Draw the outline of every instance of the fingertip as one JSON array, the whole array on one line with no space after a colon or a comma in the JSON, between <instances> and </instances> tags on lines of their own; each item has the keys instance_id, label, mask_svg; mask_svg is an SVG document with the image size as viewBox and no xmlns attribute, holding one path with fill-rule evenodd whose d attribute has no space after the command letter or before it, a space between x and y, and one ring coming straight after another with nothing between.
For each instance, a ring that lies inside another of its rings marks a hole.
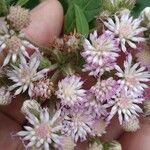
<instances>
[{"instance_id":1,"label":"fingertip","mask_svg":"<svg viewBox=\"0 0 150 150\"><path fill-rule=\"evenodd\" d=\"M31 21L30 26L23 30L23 31L27 37L27 38L33 42L42 46L48 46L50 42L52 42L56 36L57 38L61 32L63 23L63 8L58 0L48 0L43 2L31 11Z\"/></svg>"}]
</instances>

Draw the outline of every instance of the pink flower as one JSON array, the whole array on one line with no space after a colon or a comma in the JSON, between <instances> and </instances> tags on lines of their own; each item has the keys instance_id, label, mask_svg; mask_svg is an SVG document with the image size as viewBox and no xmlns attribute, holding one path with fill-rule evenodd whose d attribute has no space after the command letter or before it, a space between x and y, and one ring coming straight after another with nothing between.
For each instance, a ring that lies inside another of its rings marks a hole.
<instances>
[{"instance_id":1,"label":"pink flower","mask_svg":"<svg viewBox=\"0 0 150 150\"><path fill-rule=\"evenodd\" d=\"M85 39L83 47L84 47L84 51L81 54L85 60L86 64L85 63L83 71L89 71L90 73L90 75L94 75L95 76L99 74L102 75L105 71L109 71L113 69L114 69L115 62L118 56L119 56L118 52L121 50L118 47L119 44L118 44L117 40L115 40L113 35L108 31L106 31L100 36L99 37L96 30L94 33L90 35L91 44L87 39Z\"/></svg>"}]
</instances>

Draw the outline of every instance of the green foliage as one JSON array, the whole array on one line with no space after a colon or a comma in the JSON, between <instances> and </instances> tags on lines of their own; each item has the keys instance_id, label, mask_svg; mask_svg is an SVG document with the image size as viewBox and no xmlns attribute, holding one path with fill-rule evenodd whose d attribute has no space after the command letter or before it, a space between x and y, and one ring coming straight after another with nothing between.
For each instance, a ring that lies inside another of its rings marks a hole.
<instances>
[{"instance_id":1,"label":"green foliage","mask_svg":"<svg viewBox=\"0 0 150 150\"><path fill-rule=\"evenodd\" d=\"M89 32L89 26L86 18L82 10L78 5L74 4L76 19L76 24L77 32L82 34L83 35L90 33Z\"/></svg>"},{"instance_id":2,"label":"green foliage","mask_svg":"<svg viewBox=\"0 0 150 150\"><path fill-rule=\"evenodd\" d=\"M5 0L0 0L0 16L5 15L6 14L8 10L7 9L7 4Z\"/></svg>"},{"instance_id":3,"label":"green foliage","mask_svg":"<svg viewBox=\"0 0 150 150\"><path fill-rule=\"evenodd\" d=\"M75 28L79 33L84 34L88 34L89 32L89 25L91 21L95 19L95 17L99 14L100 8L100 0L68 0L68 9L65 15L65 33L73 32Z\"/></svg>"},{"instance_id":4,"label":"green foliage","mask_svg":"<svg viewBox=\"0 0 150 150\"><path fill-rule=\"evenodd\" d=\"M145 7L150 7L150 0L137 0L137 2L134 9L133 10L133 15L137 17L140 13Z\"/></svg>"},{"instance_id":5,"label":"green foliage","mask_svg":"<svg viewBox=\"0 0 150 150\"><path fill-rule=\"evenodd\" d=\"M26 4L29 0L18 0L17 5L18 5L22 6Z\"/></svg>"}]
</instances>

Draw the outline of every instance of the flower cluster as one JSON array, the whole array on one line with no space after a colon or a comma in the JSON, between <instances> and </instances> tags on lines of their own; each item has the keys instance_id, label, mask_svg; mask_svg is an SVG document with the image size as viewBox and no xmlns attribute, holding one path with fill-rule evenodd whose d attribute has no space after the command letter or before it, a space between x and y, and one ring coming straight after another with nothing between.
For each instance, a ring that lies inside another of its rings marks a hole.
<instances>
[{"instance_id":1,"label":"flower cluster","mask_svg":"<svg viewBox=\"0 0 150 150\"><path fill-rule=\"evenodd\" d=\"M122 128L128 132L134 132L141 127L138 117L143 111L142 107L144 102L144 109L146 117L150 114L150 106L149 102L145 102L145 89L148 88L148 83L150 80L150 55L149 46L146 42L145 33L147 28L141 24L142 20L141 18L134 19L131 15L129 10L118 12L111 16L105 16L105 19L101 18L101 24L103 24L103 31L96 30L87 37L75 32L68 35L63 35L63 39L57 39L52 43L50 48L40 48L29 41L25 37L22 29L26 28L30 23L30 11L17 6L12 6L7 15L0 22L0 54L5 53L6 56L2 62L0 70L0 105L10 104L13 96L22 95L21 97L24 101L21 111L25 116L28 122L24 126L24 130L17 133L21 138L25 147L30 149L43 150L55 149L62 150L73 150L79 142L100 137L107 132L106 128L110 123L112 118L116 115ZM101 150L105 146L99 142L93 141L88 150ZM131 3L132 7L135 2L134 0L129 0L126 2L114 0L116 1L110 1L112 6L116 7L120 6L121 2L125 5ZM116 150L121 150L121 145L114 141L109 144L109 149ZM144 43L149 48L144 48Z\"/></svg>"}]
</instances>

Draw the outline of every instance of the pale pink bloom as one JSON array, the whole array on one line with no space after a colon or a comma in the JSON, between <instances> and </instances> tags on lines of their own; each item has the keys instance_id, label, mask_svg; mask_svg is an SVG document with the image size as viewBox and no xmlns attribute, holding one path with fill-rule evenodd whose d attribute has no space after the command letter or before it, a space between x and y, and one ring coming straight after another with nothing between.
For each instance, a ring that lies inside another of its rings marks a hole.
<instances>
[{"instance_id":1,"label":"pale pink bloom","mask_svg":"<svg viewBox=\"0 0 150 150\"><path fill-rule=\"evenodd\" d=\"M32 96L33 84L35 82L39 80L44 77L47 72L51 70L49 69L44 69L38 72L37 71L38 68L40 64L40 58L39 60L38 56L34 55L30 60L28 64L25 59L22 59L22 61L19 67L15 66L12 65L12 66L14 70L9 70L7 71L7 75L15 84L9 87L11 88L8 89L13 90L17 88L18 88L15 93L15 95L17 95L21 93L21 92L25 92L28 88L28 93L30 97Z\"/></svg>"},{"instance_id":2,"label":"pale pink bloom","mask_svg":"<svg viewBox=\"0 0 150 150\"><path fill-rule=\"evenodd\" d=\"M133 118L131 117L138 116L139 116L139 113L142 113L142 109L137 105L141 104L144 100L144 99L139 97L135 94L136 95L130 94L132 93L128 90L123 90L115 96L111 101L109 101L107 105L112 106L110 113L110 114L107 119L108 119L109 122L115 114L118 114L120 124L122 124L124 120L125 122L130 121L128 120Z\"/></svg>"},{"instance_id":3,"label":"pale pink bloom","mask_svg":"<svg viewBox=\"0 0 150 150\"><path fill-rule=\"evenodd\" d=\"M99 37L96 30L93 34L90 34L90 41L86 39L84 41L84 45L83 43L84 50L81 54L85 60L86 61L86 65L85 63L84 67L83 71L89 71L90 73L90 75L94 75L95 76L99 74L102 75L105 71L109 71L113 69L114 69L114 65L116 60L119 55L118 52L120 51L118 47L119 44L118 43L116 39L115 41L113 34L112 34L108 31L106 31L100 36ZM90 42L91 40L91 44Z\"/></svg>"},{"instance_id":4,"label":"pale pink bloom","mask_svg":"<svg viewBox=\"0 0 150 150\"><path fill-rule=\"evenodd\" d=\"M48 111L49 110L44 108L40 113L40 117L38 118L34 115L30 113L26 116L26 118L29 122L32 125L30 126L24 126L24 127L26 131L21 131L17 133L18 136L23 137L23 141L27 141L28 142L26 146L26 148L30 148L33 146L34 146L38 149L42 148L44 150L49 150L50 148L53 144L60 145L60 138L59 131L61 130L62 126L63 125L56 125L56 122L59 117L61 112L60 110L56 112L52 118L51 119Z\"/></svg>"},{"instance_id":5,"label":"pale pink bloom","mask_svg":"<svg viewBox=\"0 0 150 150\"><path fill-rule=\"evenodd\" d=\"M28 55L27 49L33 49L38 52L40 50L28 41L26 40L25 39L23 34L16 35L15 36L14 31L10 31L9 33L9 29L6 29L6 33L5 34L0 36L0 53L6 49L8 50L6 58L4 59L3 66L5 66L10 62L11 58L13 63L15 63L16 62L18 57L19 57L21 61L23 58L24 57L29 58L29 53Z\"/></svg>"},{"instance_id":6,"label":"pale pink bloom","mask_svg":"<svg viewBox=\"0 0 150 150\"><path fill-rule=\"evenodd\" d=\"M144 89L148 87L145 83L149 81L150 81L150 73L148 71L144 71L147 69L144 67L140 67L140 63L138 63L132 64L132 56L130 53L127 57L127 59L124 63L124 67L123 71L118 65L115 66L117 67L115 67L118 72L115 74L120 78L122 78L118 81L122 88L125 88L129 90L134 94L141 93L145 90Z\"/></svg>"},{"instance_id":7,"label":"pale pink bloom","mask_svg":"<svg viewBox=\"0 0 150 150\"><path fill-rule=\"evenodd\" d=\"M77 103L83 102L84 100L85 94L85 90L82 88L84 83L81 79L82 78L75 75L71 75L73 76L68 76L60 81L59 80L58 86L58 90L56 92L56 96L61 100L61 104L64 105L71 106Z\"/></svg>"},{"instance_id":8,"label":"pale pink bloom","mask_svg":"<svg viewBox=\"0 0 150 150\"><path fill-rule=\"evenodd\" d=\"M74 107L69 110L69 114L66 116L64 118L63 124L62 133L66 135L71 136L71 137L76 143L78 140L82 141L86 140L87 137L90 133L91 135L92 130L91 130L93 122L94 121L92 115L90 115L84 107L80 106L75 106L77 107Z\"/></svg>"},{"instance_id":9,"label":"pale pink bloom","mask_svg":"<svg viewBox=\"0 0 150 150\"><path fill-rule=\"evenodd\" d=\"M92 94L93 92L95 96L98 101L103 102L110 100L117 92L118 90L119 92L119 85L117 81L116 81L111 77L106 80L102 80L98 79L97 83L93 86L92 86L90 90L92 91Z\"/></svg>"},{"instance_id":10,"label":"pale pink bloom","mask_svg":"<svg viewBox=\"0 0 150 150\"><path fill-rule=\"evenodd\" d=\"M142 27L140 27L141 19L133 19L133 17L129 15L131 14L129 13L125 13L120 17L115 15L115 20L108 18L108 21L103 24L116 36L117 36L120 42L121 46L123 52L127 52L126 43L132 48L137 48L136 43L142 42L146 40L138 34L140 34L144 31L146 31L146 28Z\"/></svg>"}]
</instances>

